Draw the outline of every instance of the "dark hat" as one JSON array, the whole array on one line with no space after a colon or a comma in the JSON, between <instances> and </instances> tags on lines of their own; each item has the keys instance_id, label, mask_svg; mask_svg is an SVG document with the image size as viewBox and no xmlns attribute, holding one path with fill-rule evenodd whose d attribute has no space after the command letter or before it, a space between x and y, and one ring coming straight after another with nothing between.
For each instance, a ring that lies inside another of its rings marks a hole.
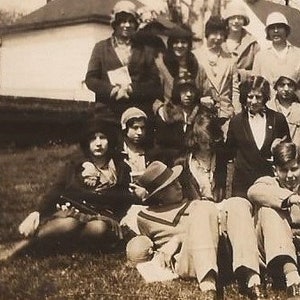
<instances>
[{"instance_id":1,"label":"dark hat","mask_svg":"<svg viewBox=\"0 0 300 300\"><path fill-rule=\"evenodd\" d=\"M192 73L186 72L181 72L178 77L174 79L174 86L176 86L176 88L180 88L186 86L191 86L196 89L196 83L191 74Z\"/></svg>"},{"instance_id":2,"label":"dark hat","mask_svg":"<svg viewBox=\"0 0 300 300\"><path fill-rule=\"evenodd\" d=\"M166 36L173 39L179 38L186 39L190 40L191 38L192 40L193 34L189 27L185 25L177 25L177 24L165 32Z\"/></svg>"},{"instance_id":3,"label":"dark hat","mask_svg":"<svg viewBox=\"0 0 300 300\"><path fill-rule=\"evenodd\" d=\"M82 146L90 142L91 136L98 132L105 134L109 141L112 146L115 146L117 142L119 127L119 123L111 112L106 109L97 109L90 113L84 124L80 134L80 141Z\"/></svg>"},{"instance_id":4,"label":"dark hat","mask_svg":"<svg viewBox=\"0 0 300 300\"><path fill-rule=\"evenodd\" d=\"M149 200L149 198L153 197L156 193L160 191L164 188L171 184L174 180L178 178L182 171L183 167L179 165L172 168L172 169L168 168L165 164L159 161L153 161L146 169L143 175L138 178L137 183L140 186L146 189L148 193L147 197L142 200L144 201Z\"/></svg>"}]
</instances>

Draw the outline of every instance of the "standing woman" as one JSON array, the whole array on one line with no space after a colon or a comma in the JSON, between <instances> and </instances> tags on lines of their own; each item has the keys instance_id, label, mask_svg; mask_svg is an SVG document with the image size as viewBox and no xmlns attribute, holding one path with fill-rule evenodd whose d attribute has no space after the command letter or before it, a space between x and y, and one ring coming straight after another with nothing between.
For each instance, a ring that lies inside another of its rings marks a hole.
<instances>
[{"instance_id":1,"label":"standing woman","mask_svg":"<svg viewBox=\"0 0 300 300\"><path fill-rule=\"evenodd\" d=\"M100 41L95 45L88 65L88 69L85 80L88 88L96 94L96 102L101 103L109 107L115 114L118 120L123 112L129 107L135 106L145 111L152 112L152 105L154 100L161 97L161 87L157 69L154 62L154 51L149 51L149 45L143 45L145 41L133 40L137 30L139 22L135 4L130 1L123 0L116 3L113 9L111 20L111 25L113 29L113 33L111 37L105 40ZM148 55L143 55L145 50ZM136 57L144 59L136 60Z\"/></svg>"},{"instance_id":2,"label":"standing woman","mask_svg":"<svg viewBox=\"0 0 300 300\"><path fill-rule=\"evenodd\" d=\"M220 16L212 16L207 22L205 26L205 31L206 43L200 49L196 49L194 53L198 61L199 65L203 67L207 75L207 80L210 91L211 98L210 99L211 104L217 109L218 117L224 122L223 130L226 136L228 120L236 113L240 110L240 105L238 101L232 102L237 97L233 97L233 87L234 83L237 79L236 65L231 55L223 50L222 45L226 40L228 32L226 23Z\"/></svg>"},{"instance_id":3,"label":"standing woman","mask_svg":"<svg viewBox=\"0 0 300 300\"><path fill-rule=\"evenodd\" d=\"M88 241L94 247L101 249L113 249L108 246L116 245L123 237L122 231L119 222L125 214L132 202L133 197L129 192L129 171L126 179L123 175L122 182L118 176L121 167L125 167L114 153L114 148L116 144L116 127L110 122L104 122L102 117L97 116L90 121L81 143L82 153L75 156L58 176L57 182L45 196L38 209L28 215L19 227L19 232L24 238L8 248L0 251L0 260L4 260L12 256L28 246L45 241L57 246L62 243L67 248L75 242Z\"/></svg>"},{"instance_id":4,"label":"standing woman","mask_svg":"<svg viewBox=\"0 0 300 300\"><path fill-rule=\"evenodd\" d=\"M224 18L227 24L228 28L228 36L226 41L223 45L223 49L228 52L233 56L236 61L239 77L240 75L240 81L244 81L251 73L255 56L260 48L258 43L254 36L247 31L244 27L248 25L250 21L248 17L244 6L240 3L234 1L229 3L224 12Z\"/></svg>"},{"instance_id":5,"label":"standing woman","mask_svg":"<svg viewBox=\"0 0 300 300\"><path fill-rule=\"evenodd\" d=\"M176 25L171 29L165 32L168 37L167 44L167 50L163 53L159 54L155 61L159 72L164 91L164 101L170 101L172 94L174 82L174 79L179 77L181 73L190 73L192 78L200 77L199 86L202 90L203 85L203 81L205 77L205 73L203 69L199 68L198 63L192 51L193 35L191 31L188 26L182 25ZM162 102L159 102L157 106L162 105ZM157 108L155 105L154 109L155 113Z\"/></svg>"}]
</instances>

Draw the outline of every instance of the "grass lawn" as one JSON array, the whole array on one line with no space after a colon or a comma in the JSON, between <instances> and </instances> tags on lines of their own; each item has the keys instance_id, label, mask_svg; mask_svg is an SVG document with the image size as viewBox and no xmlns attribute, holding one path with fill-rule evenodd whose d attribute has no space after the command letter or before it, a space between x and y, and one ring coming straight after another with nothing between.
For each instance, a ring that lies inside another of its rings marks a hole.
<instances>
[{"instance_id":1,"label":"grass lawn","mask_svg":"<svg viewBox=\"0 0 300 300\"><path fill-rule=\"evenodd\" d=\"M0 299L6 300L15 299L144 299L202 299L196 280L189 281L177 280L171 282L146 284L136 270L127 264L124 253L104 254L97 252L89 253L81 251L76 251L71 253L54 253L50 255L23 255L6 262L0 262ZM17 227L29 212L33 211L44 194L54 181L58 171L63 165L63 161L67 159L72 152L76 151L76 146L49 146L45 148L33 148L25 150L1 150L0 158L0 243L11 241L19 238ZM243 299L233 287L225 292L226 299ZM40 254L46 249L39 250ZM271 293L274 300L276 295ZM284 299L280 297L276 299Z\"/></svg>"}]
</instances>

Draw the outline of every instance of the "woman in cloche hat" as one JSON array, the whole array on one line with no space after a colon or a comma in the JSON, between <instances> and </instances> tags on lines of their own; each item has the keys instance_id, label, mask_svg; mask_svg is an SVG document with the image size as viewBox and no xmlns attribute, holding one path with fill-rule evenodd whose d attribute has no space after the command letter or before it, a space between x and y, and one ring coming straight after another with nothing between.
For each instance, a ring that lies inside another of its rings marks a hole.
<instances>
[{"instance_id":1,"label":"woman in cloche hat","mask_svg":"<svg viewBox=\"0 0 300 300\"><path fill-rule=\"evenodd\" d=\"M223 45L224 46L224 50L232 54L232 56L236 61L237 66L239 74L241 81L245 80L251 73L253 65L254 58L256 54L260 48L258 43L255 37L247 31L244 27L248 25L250 22L244 3L241 1L234 0L228 4L224 12L223 17L227 23L228 29L228 35L227 39Z\"/></svg>"},{"instance_id":2,"label":"woman in cloche hat","mask_svg":"<svg viewBox=\"0 0 300 300\"><path fill-rule=\"evenodd\" d=\"M57 181L50 192L46 194L38 209L28 215L19 227L19 233L25 238L4 248L0 252L0 260L4 260L16 254L21 250L36 243L48 241L53 245L57 243L62 243L67 247L74 242L85 245L91 245L97 249L113 250L112 245L118 245L123 236L119 221L124 216L134 197L128 190L130 178L125 176L118 178L122 164L114 152L116 141L117 126L110 121L103 118L108 116L95 115L88 121L80 142L82 153L74 155L72 161L66 165L65 170L58 175Z\"/></svg>"}]
</instances>

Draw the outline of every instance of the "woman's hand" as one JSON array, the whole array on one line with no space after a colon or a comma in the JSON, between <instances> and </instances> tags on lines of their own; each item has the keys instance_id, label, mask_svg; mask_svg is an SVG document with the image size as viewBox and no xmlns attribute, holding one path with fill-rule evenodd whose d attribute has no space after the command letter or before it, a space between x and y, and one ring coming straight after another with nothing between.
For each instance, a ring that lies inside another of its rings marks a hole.
<instances>
[{"instance_id":1,"label":"woman's hand","mask_svg":"<svg viewBox=\"0 0 300 300\"><path fill-rule=\"evenodd\" d=\"M39 225L40 221L40 213L36 211L31 213L30 213L19 226L19 232L26 237L33 235Z\"/></svg>"},{"instance_id":2,"label":"woman's hand","mask_svg":"<svg viewBox=\"0 0 300 300\"><path fill-rule=\"evenodd\" d=\"M107 223L111 228L111 229L119 239L123 239L123 234L122 229L119 223L115 220L111 218L105 216L99 215L99 219Z\"/></svg>"}]
</instances>

